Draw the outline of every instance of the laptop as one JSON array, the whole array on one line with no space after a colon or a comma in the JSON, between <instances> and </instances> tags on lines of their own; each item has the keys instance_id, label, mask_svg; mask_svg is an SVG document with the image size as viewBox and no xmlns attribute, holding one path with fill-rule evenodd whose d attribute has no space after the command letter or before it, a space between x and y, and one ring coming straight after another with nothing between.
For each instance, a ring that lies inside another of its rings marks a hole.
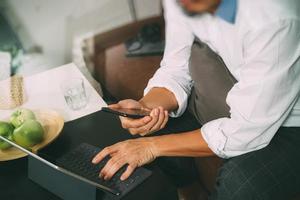
<instances>
[{"instance_id":1,"label":"laptop","mask_svg":"<svg viewBox=\"0 0 300 200\"><path fill-rule=\"evenodd\" d=\"M0 139L3 140L37 160L58 171L72 177L91 185L103 191L122 197L139 185L149 177L153 173L149 170L141 167L136 169L131 176L127 179L123 181L120 180L121 175L126 169L126 165L121 168L108 182L98 177L99 173L109 159L109 157L104 158L99 164L95 165L91 163L92 158L99 152L101 151L101 149L86 143L82 143L77 147L56 160L54 161L49 161L34 153L11 141L0 135Z\"/></svg>"}]
</instances>

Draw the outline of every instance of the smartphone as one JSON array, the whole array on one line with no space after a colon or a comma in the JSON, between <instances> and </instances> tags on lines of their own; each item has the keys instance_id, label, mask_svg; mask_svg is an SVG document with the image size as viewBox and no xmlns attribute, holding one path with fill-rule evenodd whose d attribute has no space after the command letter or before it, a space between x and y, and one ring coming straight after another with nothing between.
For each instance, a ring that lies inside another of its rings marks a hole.
<instances>
[{"instance_id":1,"label":"smartphone","mask_svg":"<svg viewBox=\"0 0 300 200\"><path fill-rule=\"evenodd\" d=\"M150 115L150 111L147 111L143 109L136 109L120 108L116 108L102 107L101 111L102 111L113 114L125 117L136 119L142 118Z\"/></svg>"}]
</instances>

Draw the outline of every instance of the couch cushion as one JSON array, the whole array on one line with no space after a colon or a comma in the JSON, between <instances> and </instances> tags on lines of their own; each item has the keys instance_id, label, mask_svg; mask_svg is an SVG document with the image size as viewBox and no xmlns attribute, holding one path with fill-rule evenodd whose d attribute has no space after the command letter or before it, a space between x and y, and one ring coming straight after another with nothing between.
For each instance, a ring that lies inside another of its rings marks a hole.
<instances>
[{"instance_id":1,"label":"couch cushion","mask_svg":"<svg viewBox=\"0 0 300 200\"><path fill-rule=\"evenodd\" d=\"M98 77L103 87L107 90L107 92L118 100L123 99L128 99L128 98L137 100L143 96L143 91L147 84L149 79L150 79L158 68L161 60L161 56L154 56L132 57L125 57L126 51L124 44L120 44L109 48L105 51L105 55L98 55L97 59L99 59L98 63L104 60L104 66L96 68Z\"/></svg>"}]
</instances>

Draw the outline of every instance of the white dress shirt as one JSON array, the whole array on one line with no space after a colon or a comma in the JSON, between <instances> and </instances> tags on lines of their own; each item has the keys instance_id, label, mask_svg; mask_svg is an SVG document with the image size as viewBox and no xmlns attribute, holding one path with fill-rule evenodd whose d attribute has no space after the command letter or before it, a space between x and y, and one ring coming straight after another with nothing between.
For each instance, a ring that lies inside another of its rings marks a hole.
<instances>
[{"instance_id":1,"label":"white dress shirt","mask_svg":"<svg viewBox=\"0 0 300 200\"><path fill-rule=\"evenodd\" d=\"M166 28L166 47L161 66L149 82L145 90L145 95L152 87L163 87L173 92L180 108L169 115L176 117L181 115L185 111L193 82L189 73L188 66L191 48L195 37L206 43L218 54L222 57L229 70L238 81L228 93L226 101L230 108L230 117L217 119L204 124L201 129L201 133L213 152L219 156L225 158L232 157L263 148L268 145L280 126L300 126L300 41L300 0L238 0L237 11L234 25L216 16L207 13L197 16L186 16L175 0L164 0Z\"/></svg>"}]
</instances>

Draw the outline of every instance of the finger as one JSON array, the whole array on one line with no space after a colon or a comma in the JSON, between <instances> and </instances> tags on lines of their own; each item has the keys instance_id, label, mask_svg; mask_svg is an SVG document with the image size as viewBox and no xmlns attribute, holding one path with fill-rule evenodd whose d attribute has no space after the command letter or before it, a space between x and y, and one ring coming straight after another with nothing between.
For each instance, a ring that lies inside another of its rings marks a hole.
<instances>
[{"instance_id":1,"label":"finger","mask_svg":"<svg viewBox=\"0 0 300 200\"><path fill-rule=\"evenodd\" d=\"M117 158L117 161L114 162L108 170L107 170L105 175L104 176L104 180L108 180L112 178L116 172L120 170L121 166L122 168L124 164L125 165L126 162L122 159L124 158Z\"/></svg>"},{"instance_id":2,"label":"finger","mask_svg":"<svg viewBox=\"0 0 300 200\"><path fill-rule=\"evenodd\" d=\"M168 111L164 111L164 113L165 117L163 122L160 128L161 129L163 129L166 125L168 121L169 118Z\"/></svg>"},{"instance_id":3,"label":"finger","mask_svg":"<svg viewBox=\"0 0 300 200\"><path fill-rule=\"evenodd\" d=\"M101 151L93 158L92 163L95 164L99 163L102 159L114 152L117 151L111 146L109 147L104 148L102 151Z\"/></svg>"},{"instance_id":4,"label":"finger","mask_svg":"<svg viewBox=\"0 0 300 200\"><path fill-rule=\"evenodd\" d=\"M113 152L115 153L111 153L110 156L110 157L114 157L119 153L117 152Z\"/></svg>"},{"instance_id":5,"label":"finger","mask_svg":"<svg viewBox=\"0 0 300 200\"><path fill-rule=\"evenodd\" d=\"M142 110L146 111L151 112L151 109L146 107L141 107L141 111Z\"/></svg>"},{"instance_id":6,"label":"finger","mask_svg":"<svg viewBox=\"0 0 300 200\"><path fill-rule=\"evenodd\" d=\"M130 106L132 103L132 101L128 99L124 99L126 100L122 100L118 102L119 105L124 108L129 108L132 106Z\"/></svg>"},{"instance_id":7,"label":"finger","mask_svg":"<svg viewBox=\"0 0 300 200\"><path fill-rule=\"evenodd\" d=\"M107 107L114 108L121 108L136 109L140 109L142 107L140 103L134 100L130 99L124 99L126 100L122 100L115 104L112 104Z\"/></svg>"},{"instance_id":8,"label":"finger","mask_svg":"<svg viewBox=\"0 0 300 200\"><path fill-rule=\"evenodd\" d=\"M106 177L107 173L111 167L116 161L116 156L111 158L110 158L105 165L101 170L99 173L99 177L102 178Z\"/></svg>"},{"instance_id":9,"label":"finger","mask_svg":"<svg viewBox=\"0 0 300 200\"><path fill-rule=\"evenodd\" d=\"M146 116L140 119L132 119L124 117L121 118L122 126L122 127L126 129L131 128L138 128L144 126L151 121L152 118L150 116Z\"/></svg>"},{"instance_id":10,"label":"finger","mask_svg":"<svg viewBox=\"0 0 300 200\"><path fill-rule=\"evenodd\" d=\"M162 107L157 108L159 109L159 115L157 123L150 129L150 132L153 132L159 130L161 126L164 121L165 115L164 111Z\"/></svg>"},{"instance_id":11,"label":"finger","mask_svg":"<svg viewBox=\"0 0 300 200\"><path fill-rule=\"evenodd\" d=\"M155 108L151 113L152 120L146 124L146 125L142 127L137 129L136 131L140 133L140 135L144 136L145 135L147 134L158 121L159 117L159 109L157 108Z\"/></svg>"},{"instance_id":12,"label":"finger","mask_svg":"<svg viewBox=\"0 0 300 200\"><path fill-rule=\"evenodd\" d=\"M107 106L110 108L120 108L121 107L117 102L116 104L111 104Z\"/></svg>"},{"instance_id":13,"label":"finger","mask_svg":"<svg viewBox=\"0 0 300 200\"><path fill-rule=\"evenodd\" d=\"M131 135L136 135L140 134L140 131L139 133L137 128L129 128L128 130Z\"/></svg>"},{"instance_id":14,"label":"finger","mask_svg":"<svg viewBox=\"0 0 300 200\"><path fill-rule=\"evenodd\" d=\"M126 171L121 175L120 179L123 181L127 179L133 172L135 170L136 166L130 165L128 165Z\"/></svg>"},{"instance_id":15,"label":"finger","mask_svg":"<svg viewBox=\"0 0 300 200\"><path fill-rule=\"evenodd\" d=\"M142 107L140 103L134 100L130 99L124 99L126 100L122 100L117 103L123 108L134 109L140 109Z\"/></svg>"}]
</instances>

